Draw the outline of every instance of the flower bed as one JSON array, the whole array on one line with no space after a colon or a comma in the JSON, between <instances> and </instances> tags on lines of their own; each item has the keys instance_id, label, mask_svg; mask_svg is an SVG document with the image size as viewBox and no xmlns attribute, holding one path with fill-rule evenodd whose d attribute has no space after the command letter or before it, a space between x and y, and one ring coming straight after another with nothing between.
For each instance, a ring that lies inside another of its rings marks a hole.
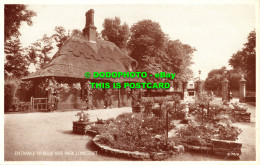
<instances>
[{"instance_id":1,"label":"flower bed","mask_svg":"<svg viewBox=\"0 0 260 165\"><path fill-rule=\"evenodd\" d=\"M248 122L252 121L249 119L251 119L250 116L251 118L251 113L247 112L247 108L246 108L245 104L237 103L232 103L233 107L234 107L233 112L234 112L233 115L236 121L241 122L239 121Z\"/></svg>"},{"instance_id":2,"label":"flower bed","mask_svg":"<svg viewBox=\"0 0 260 165\"><path fill-rule=\"evenodd\" d=\"M108 124L104 124L103 126L95 126L92 128L98 132L102 132L98 141L100 144L107 145L112 148L130 151L148 152L155 152L166 151L165 134L165 125L166 123L165 118L157 117L153 115L149 115L135 114L127 113L129 114L123 114L118 116L115 121ZM168 123L169 130L175 126Z\"/></svg>"},{"instance_id":3,"label":"flower bed","mask_svg":"<svg viewBox=\"0 0 260 165\"><path fill-rule=\"evenodd\" d=\"M176 131L176 135L174 139L176 145L177 144L181 144L185 146L186 151L191 151L211 153L213 154L230 157L239 157L241 153L241 148L242 144L238 142L237 141L238 137L242 131L237 127L232 126L230 120L222 120L216 123L206 123L203 125L198 125L194 123L189 123L186 127L182 127L182 128ZM219 145L220 142L223 145ZM220 154L221 152L222 150L222 154Z\"/></svg>"},{"instance_id":4,"label":"flower bed","mask_svg":"<svg viewBox=\"0 0 260 165\"><path fill-rule=\"evenodd\" d=\"M108 121L99 120L94 125L93 123L88 131L100 134L94 140L97 147L106 152L129 155L135 154L129 157L136 158L147 159L148 157L155 160L164 159L178 150L178 146L185 147L186 151L198 151L216 154L223 150L224 156L239 156L241 153L241 148L242 144L236 142L237 138L241 132L239 128L232 126L229 114L233 110L225 106L213 105L206 110L199 106L194 106L194 110L190 115L190 119L196 119L190 121L172 131L176 134L167 139L166 132L175 128L175 126L171 123L179 123L170 121L178 119L180 120L184 118L185 112L177 108L183 108L183 105L169 104L161 103L159 109L161 113L157 116L152 113L143 112L139 113L128 113L119 115L115 120ZM218 143L227 143L225 148L218 145ZM166 131L166 121L168 121L168 130ZM205 117L205 121L201 123L200 120ZM233 145L229 145L231 140L235 144ZM139 153L149 154L145 156ZM201 112L205 113L206 115L201 115ZM169 117L165 117L167 113Z\"/></svg>"}]
</instances>

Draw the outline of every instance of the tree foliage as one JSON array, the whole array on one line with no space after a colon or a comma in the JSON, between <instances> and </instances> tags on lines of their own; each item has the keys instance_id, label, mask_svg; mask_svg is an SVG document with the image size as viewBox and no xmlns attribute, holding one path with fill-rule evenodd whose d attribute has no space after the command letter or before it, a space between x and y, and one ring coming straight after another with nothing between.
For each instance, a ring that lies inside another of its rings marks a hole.
<instances>
[{"instance_id":1,"label":"tree foliage","mask_svg":"<svg viewBox=\"0 0 260 165\"><path fill-rule=\"evenodd\" d=\"M5 45L5 50L4 48L5 56L5 63L4 65L5 77L10 76L20 78L27 75L28 73L28 62L25 57L20 41L18 38L12 38L14 39L10 39L6 40Z\"/></svg>"},{"instance_id":2,"label":"tree foliage","mask_svg":"<svg viewBox=\"0 0 260 165\"><path fill-rule=\"evenodd\" d=\"M56 42L57 43L56 45L59 49L63 44L68 38L69 37L64 27L60 26L56 26L55 28L55 32L52 36Z\"/></svg>"},{"instance_id":3,"label":"tree foliage","mask_svg":"<svg viewBox=\"0 0 260 165\"><path fill-rule=\"evenodd\" d=\"M56 26L54 30L55 30L55 32L51 37L55 40L56 44L57 47L60 48L61 48L61 47L70 36L69 31L70 30L66 30L63 26ZM73 29L71 35L72 36L82 36L82 31L81 31L77 29Z\"/></svg>"},{"instance_id":4,"label":"tree foliage","mask_svg":"<svg viewBox=\"0 0 260 165\"><path fill-rule=\"evenodd\" d=\"M21 25L22 22L26 22L30 27L32 24L32 17L36 16L35 12L28 9L26 5L16 4L6 4L4 7L4 15L5 13L4 22L4 44L5 62L4 66L5 74L6 79L8 77L6 76L20 78L27 75L28 73L28 66L29 62L28 62L25 54L24 49L21 45L19 38L20 34L19 29Z\"/></svg>"},{"instance_id":5,"label":"tree foliage","mask_svg":"<svg viewBox=\"0 0 260 165\"><path fill-rule=\"evenodd\" d=\"M82 31L77 29L73 29L75 30L72 30L72 34L70 35L75 36L81 36L82 35Z\"/></svg>"},{"instance_id":6,"label":"tree foliage","mask_svg":"<svg viewBox=\"0 0 260 165\"><path fill-rule=\"evenodd\" d=\"M128 43L128 47L130 51L130 56L138 62L138 66L137 70L144 71L148 73L153 74L160 72L169 72L177 74L176 78L180 81L185 81L192 75L192 71L188 68L192 63L192 55L195 49L188 45L183 43L178 40L173 41L168 39L165 33L161 29L159 23L148 20L144 20L134 24L131 28L131 37Z\"/></svg>"},{"instance_id":7,"label":"tree foliage","mask_svg":"<svg viewBox=\"0 0 260 165\"><path fill-rule=\"evenodd\" d=\"M222 67L221 69L215 69L211 70L208 74L208 77L206 78L204 86L206 90L220 90L222 87L222 82L224 78L224 72L226 69L226 67ZM232 90L238 90L239 88L239 81L241 78L241 73L237 70L228 70L227 73L226 77L229 81L229 89Z\"/></svg>"},{"instance_id":8,"label":"tree foliage","mask_svg":"<svg viewBox=\"0 0 260 165\"><path fill-rule=\"evenodd\" d=\"M44 35L41 39L39 39L35 42L31 44L32 45L27 48L28 58L28 60L36 66L36 68L43 68L51 59L50 55L51 51L55 48L51 45L53 45L53 42L52 37L50 37L45 34Z\"/></svg>"},{"instance_id":9,"label":"tree foliage","mask_svg":"<svg viewBox=\"0 0 260 165\"><path fill-rule=\"evenodd\" d=\"M157 73L162 70L162 63L158 63L158 61L161 62L160 60L160 56L165 56L164 51L165 35L161 29L160 25L157 23L150 20L144 20L134 24L131 28L131 37L128 43L128 47L131 51L130 56L136 60L139 64L137 70L140 70L145 71L149 73Z\"/></svg>"},{"instance_id":10,"label":"tree foliage","mask_svg":"<svg viewBox=\"0 0 260 165\"><path fill-rule=\"evenodd\" d=\"M110 41L114 43L122 50L122 49L126 49L127 40L128 40L130 35L130 31L128 26L126 23L122 24L121 25L121 21L119 17L115 17L115 19L112 19L108 18L104 20L103 27L104 28L101 32L103 38L106 40Z\"/></svg>"},{"instance_id":11,"label":"tree foliage","mask_svg":"<svg viewBox=\"0 0 260 165\"><path fill-rule=\"evenodd\" d=\"M239 50L234 54L232 56L230 60L229 58L229 64L235 69L240 70L241 73L245 74L245 77L247 81L247 87L254 90L255 89L256 79L256 38L256 34L255 30L249 33L247 40L247 43L245 43L243 48L241 49L243 50Z\"/></svg>"},{"instance_id":12,"label":"tree foliage","mask_svg":"<svg viewBox=\"0 0 260 165\"><path fill-rule=\"evenodd\" d=\"M26 5L18 4L6 4L4 7L4 15L5 13L4 22L4 35L5 42L8 38L9 40L11 36L18 37L21 35L19 31L19 29L21 25L22 22L26 22L29 26L31 26L33 22L32 21L32 17L36 16L36 14L34 11L28 10L27 6Z\"/></svg>"},{"instance_id":13,"label":"tree foliage","mask_svg":"<svg viewBox=\"0 0 260 165\"><path fill-rule=\"evenodd\" d=\"M191 69L189 67L192 63L193 65L192 59L192 55L196 49L187 44L183 44L180 40L171 41L173 40L168 40L167 45L166 52L169 58L168 65L170 68L171 69L167 71L173 71L179 74L179 75L176 80L180 79L178 80L184 81L192 77L193 73Z\"/></svg>"}]
</instances>

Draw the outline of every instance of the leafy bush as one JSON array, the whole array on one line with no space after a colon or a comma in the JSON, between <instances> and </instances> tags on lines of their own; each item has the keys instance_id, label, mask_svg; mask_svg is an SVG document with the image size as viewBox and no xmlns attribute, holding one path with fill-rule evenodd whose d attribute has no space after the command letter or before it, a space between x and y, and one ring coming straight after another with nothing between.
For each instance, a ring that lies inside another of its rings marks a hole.
<instances>
[{"instance_id":1,"label":"leafy bush","mask_svg":"<svg viewBox=\"0 0 260 165\"><path fill-rule=\"evenodd\" d=\"M6 112L11 108L13 108L14 96L14 94L16 86L15 84L5 84L4 87L4 111Z\"/></svg>"},{"instance_id":2,"label":"leafy bush","mask_svg":"<svg viewBox=\"0 0 260 165\"><path fill-rule=\"evenodd\" d=\"M240 128L233 126L230 125L230 123L225 122L227 123L222 124L218 124L216 127L215 132L220 136L218 137L222 140L229 140L234 141L238 139L238 137L242 132L242 131Z\"/></svg>"},{"instance_id":3,"label":"leafy bush","mask_svg":"<svg viewBox=\"0 0 260 165\"><path fill-rule=\"evenodd\" d=\"M174 120L183 120L184 119L186 115L184 111L182 110L178 110L176 111L171 113L170 118Z\"/></svg>"},{"instance_id":4,"label":"leafy bush","mask_svg":"<svg viewBox=\"0 0 260 165\"><path fill-rule=\"evenodd\" d=\"M215 97L213 93L209 93L205 91L201 91L200 93L196 95L195 99L195 103L201 106L201 105L206 106L213 100L214 100L214 96Z\"/></svg>"},{"instance_id":5,"label":"leafy bush","mask_svg":"<svg viewBox=\"0 0 260 165\"><path fill-rule=\"evenodd\" d=\"M212 130L210 128L203 126L199 126L191 124L190 123L187 127L183 128L180 129L177 133L179 140L180 143L185 143L191 145L207 145L213 134L212 135Z\"/></svg>"},{"instance_id":6,"label":"leafy bush","mask_svg":"<svg viewBox=\"0 0 260 165\"><path fill-rule=\"evenodd\" d=\"M176 106L175 108L175 104L171 104L169 102L166 106L167 109L168 107L169 115L170 119L173 120L183 120L185 117L185 112L183 111L185 107L185 105L183 104L176 104Z\"/></svg>"}]
</instances>

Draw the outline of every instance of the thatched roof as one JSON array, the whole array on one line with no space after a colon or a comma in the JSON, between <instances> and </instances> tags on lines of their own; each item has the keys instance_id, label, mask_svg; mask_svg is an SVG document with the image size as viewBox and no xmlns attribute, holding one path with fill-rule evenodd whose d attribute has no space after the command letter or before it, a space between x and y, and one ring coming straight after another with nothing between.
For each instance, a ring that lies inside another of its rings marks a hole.
<instances>
[{"instance_id":1,"label":"thatched roof","mask_svg":"<svg viewBox=\"0 0 260 165\"><path fill-rule=\"evenodd\" d=\"M51 61L42 69L37 71L22 79L25 80L30 80L38 78L49 77L55 77L74 78L85 79L85 72L90 72L92 75L89 79L93 79L93 73L94 72L130 72L130 67L135 69L138 63L130 57L122 53L118 47L114 43L98 39L97 38L96 43L91 42L82 36L73 36L67 40L59 50L53 57ZM101 80L108 80L114 82L124 82L128 81L143 82L139 77L134 79L130 78L115 78L105 79L107 78Z\"/></svg>"}]
</instances>

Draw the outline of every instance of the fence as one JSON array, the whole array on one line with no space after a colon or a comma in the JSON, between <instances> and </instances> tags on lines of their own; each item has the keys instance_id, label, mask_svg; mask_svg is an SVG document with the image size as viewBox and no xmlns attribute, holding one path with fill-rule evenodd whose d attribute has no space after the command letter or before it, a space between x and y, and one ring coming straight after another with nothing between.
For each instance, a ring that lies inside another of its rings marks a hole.
<instances>
[{"instance_id":1,"label":"fence","mask_svg":"<svg viewBox=\"0 0 260 165\"><path fill-rule=\"evenodd\" d=\"M48 111L48 98L35 98L31 97L31 101L32 111Z\"/></svg>"}]
</instances>

